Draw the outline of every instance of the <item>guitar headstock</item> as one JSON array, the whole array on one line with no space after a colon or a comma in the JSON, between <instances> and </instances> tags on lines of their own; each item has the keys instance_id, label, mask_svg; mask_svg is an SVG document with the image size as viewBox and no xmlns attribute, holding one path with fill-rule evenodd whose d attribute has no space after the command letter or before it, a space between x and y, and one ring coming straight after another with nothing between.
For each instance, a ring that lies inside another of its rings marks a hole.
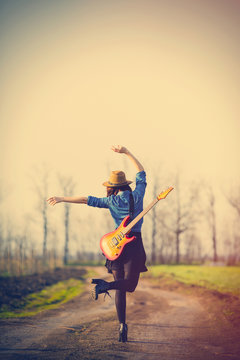
<instances>
[{"instance_id":1,"label":"guitar headstock","mask_svg":"<svg viewBox=\"0 0 240 360\"><path fill-rule=\"evenodd\" d=\"M168 194L174 189L173 187L169 187L168 189L160 193L157 197L158 200L165 199Z\"/></svg>"}]
</instances>

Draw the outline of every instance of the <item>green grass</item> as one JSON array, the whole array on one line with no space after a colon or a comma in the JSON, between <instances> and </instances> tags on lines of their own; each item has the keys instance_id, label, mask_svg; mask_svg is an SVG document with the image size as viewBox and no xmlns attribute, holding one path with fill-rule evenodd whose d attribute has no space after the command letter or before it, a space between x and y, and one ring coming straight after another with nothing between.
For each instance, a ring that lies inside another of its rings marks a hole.
<instances>
[{"instance_id":1,"label":"green grass","mask_svg":"<svg viewBox=\"0 0 240 360\"><path fill-rule=\"evenodd\" d=\"M70 300L74 297L81 294L84 289L84 282L80 280L74 279L70 279L68 280L59 282L51 286L46 287L46 288L39 292L28 295L25 299L26 301L24 306L19 301L19 308L14 311L10 311L8 307L4 306L0 311L0 318L5 318L33 316L40 312L44 310L56 308Z\"/></svg>"},{"instance_id":2,"label":"green grass","mask_svg":"<svg viewBox=\"0 0 240 360\"><path fill-rule=\"evenodd\" d=\"M189 285L195 285L203 287L209 289L218 291L224 293L231 293L235 295L240 296L240 267L227 267L225 266L221 267L189 265L159 265L155 266L149 266L149 272L145 275L149 275L155 278L159 278L164 277L170 283L175 280Z\"/></svg>"}]
</instances>

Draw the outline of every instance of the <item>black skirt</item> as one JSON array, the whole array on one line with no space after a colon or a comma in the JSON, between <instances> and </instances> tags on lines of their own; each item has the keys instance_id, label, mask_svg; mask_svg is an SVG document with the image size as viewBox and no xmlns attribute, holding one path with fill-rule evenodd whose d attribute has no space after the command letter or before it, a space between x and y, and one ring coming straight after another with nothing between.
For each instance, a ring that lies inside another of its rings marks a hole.
<instances>
[{"instance_id":1,"label":"black skirt","mask_svg":"<svg viewBox=\"0 0 240 360\"><path fill-rule=\"evenodd\" d=\"M121 254L117 259L112 261L107 259L105 265L109 273L112 273L112 270L124 270L125 272L134 273L146 272L148 270L145 264L146 260L146 255L143 244L141 234L140 232L131 232L128 236L135 236L136 239L125 245L125 246Z\"/></svg>"}]
</instances>

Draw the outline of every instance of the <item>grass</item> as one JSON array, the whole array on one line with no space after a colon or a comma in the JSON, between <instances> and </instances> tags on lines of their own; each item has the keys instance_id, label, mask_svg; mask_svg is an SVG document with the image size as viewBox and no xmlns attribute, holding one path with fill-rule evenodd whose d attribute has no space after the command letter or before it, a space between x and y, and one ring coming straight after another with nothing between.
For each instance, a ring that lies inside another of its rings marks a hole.
<instances>
[{"instance_id":1,"label":"grass","mask_svg":"<svg viewBox=\"0 0 240 360\"><path fill-rule=\"evenodd\" d=\"M51 286L46 287L46 288L39 292L28 295L25 299L25 304L23 305L19 301L19 308L14 311L10 311L8 307L4 306L1 310L0 314L0 318L11 318L31 316L35 315L40 312L44 310L56 308L70 300L74 297L81 294L84 289L84 282L80 280L74 279L70 279L68 280L59 282Z\"/></svg>"},{"instance_id":2,"label":"grass","mask_svg":"<svg viewBox=\"0 0 240 360\"><path fill-rule=\"evenodd\" d=\"M156 279L162 277L170 283L177 281L190 285L195 285L206 288L212 290L216 290L223 293L231 293L240 297L240 267L227 267L225 266L221 267L189 265L159 265L155 266L149 266L149 274L146 274Z\"/></svg>"},{"instance_id":3,"label":"grass","mask_svg":"<svg viewBox=\"0 0 240 360\"><path fill-rule=\"evenodd\" d=\"M73 261L68 262L68 264L64 266L74 267L72 266L88 266L93 267L100 266L104 266L105 261L96 260L92 261L94 260L91 260L87 261Z\"/></svg>"}]
</instances>

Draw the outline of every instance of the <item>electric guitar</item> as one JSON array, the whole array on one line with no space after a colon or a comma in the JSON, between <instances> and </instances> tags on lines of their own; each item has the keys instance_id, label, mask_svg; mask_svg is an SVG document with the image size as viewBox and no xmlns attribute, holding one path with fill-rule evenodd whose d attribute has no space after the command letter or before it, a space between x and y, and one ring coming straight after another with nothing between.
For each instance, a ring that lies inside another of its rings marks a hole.
<instances>
[{"instance_id":1,"label":"electric guitar","mask_svg":"<svg viewBox=\"0 0 240 360\"><path fill-rule=\"evenodd\" d=\"M165 199L168 194L173 190L173 187L169 187L168 189L160 193L147 208L142 211L139 215L128 224L130 217L129 215L125 217L117 229L103 236L100 241L100 246L103 253L109 260L116 260L121 254L126 244L132 241L136 238L135 236L129 237L127 235L131 230L134 225L161 199Z\"/></svg>"}]
</instances>

